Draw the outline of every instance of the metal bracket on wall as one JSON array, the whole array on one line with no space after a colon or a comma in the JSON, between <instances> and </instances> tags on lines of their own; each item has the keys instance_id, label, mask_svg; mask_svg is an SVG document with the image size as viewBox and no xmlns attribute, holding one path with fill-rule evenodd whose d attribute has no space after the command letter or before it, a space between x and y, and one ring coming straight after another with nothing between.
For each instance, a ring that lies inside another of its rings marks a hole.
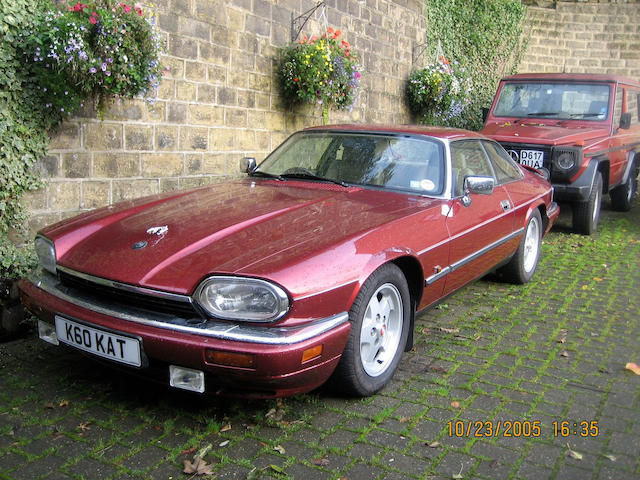
<instances>
[{"instance_id":1,"label":"metal bracket on wall","mask_svg":"<svg viewBox=\"0 0 640 480\"><path fill-rule=\"evenodd\" d=\"M295 42L298 36L310 18L315 12L319 7L325 8L325 1L323 0L316 4L316 6L308 10L295 18L293 13L291 13L291 43ZM302 21L298 29L296 26Z\"/></svg>"},{"instance_id":2,"label":"metal bracket on wall","mask_svg":"<svg viewBox=\"0 0 640 480\"><path fill-rule=\"evenodd\" d=\"M430 43L426 42L425 43L419 44L414 45L412 49L412 66L415 66L416 64L424 54L428 48Z\"/></svg>"}]
</instances>

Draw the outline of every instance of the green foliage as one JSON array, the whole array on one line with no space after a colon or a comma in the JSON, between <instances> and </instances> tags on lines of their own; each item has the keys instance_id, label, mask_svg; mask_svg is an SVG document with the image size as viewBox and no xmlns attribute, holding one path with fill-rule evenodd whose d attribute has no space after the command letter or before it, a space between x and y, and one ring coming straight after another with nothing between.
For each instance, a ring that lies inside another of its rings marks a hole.
<instances>
[{"instance_id":1,"label":"green foliage","mask_svg":"<svg viewBox=\"0 0 640 480\"><path fill-rule=\"evenodd\" d=\"M437 62L427 65L424 69L415 70L410 74L407 86L407 94L411 111L420 116L422 123L437 125L463 126L461 122L462 114L470 102L472 85L470 79L466 75L465 69L456 62L452 64L444 57L440 57Z\"/></svg>"},{"instance_id":2,"label":"green foliage","mask_svg":"<svg viewBox=\"0 0 640 480\"><path fill-rule=\"evenodd\" d=\"M0 172L0 277L20 276L33 257L29 250L16 247L9 237L12 231L23 231L27 215L21 201L24 194L41 186L37 164L46 152L49 132L90 98L101 104L110 96L131 97L146 93L158 85L161 68L158 61L159 39L151 18L144 16L142 10L113 0L99 0L88 5L78 3L60 8L52 0L41 0L35 3L24 0L0 1Z\"/></svg>"},{"instance_id":3,"label":"green foliage","mask_svg":"<svg viewBox=\"0 0 640 480\"><path fill-rule=\"evenodd\" d=\"M341 34L340 30L335 31L329 27L327 34L309 39L305 36L302 40L283 49L280 71L284 97L292 103L299 102L316 103L322 105L326 124L326 113L331 106L341 109L349 108L355 102L361 74L357 70L357 60L352 54L350 44L343 40L339 43L338 38Z\"/></svg>"},{"instance_id":4,"label":"green foliage","mask_svg":"<svg viewBox=\"0 0 640 480\"><path fill-rule=\"evenodd\" d=\"M478 129L482 127L481 109L490 105L499 79L503 76L515 72L526 47L526 42L523 38L525 8L519 0L430 0L426 3L427 17L427 43L431 49L429 53L432 60L441 55L453 61L457 61L466 69L473 85L469 108L465 109L457 124L472 129Z\"/></svg>"}]
</instances>

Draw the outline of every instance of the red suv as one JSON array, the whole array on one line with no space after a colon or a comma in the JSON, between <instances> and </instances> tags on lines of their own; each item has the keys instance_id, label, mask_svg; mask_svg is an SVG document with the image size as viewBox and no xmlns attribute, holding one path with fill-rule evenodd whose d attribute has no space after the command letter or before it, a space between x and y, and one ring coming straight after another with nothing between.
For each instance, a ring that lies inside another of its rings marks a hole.
<instances>
[{"instance_id":1,"label":"red suv","mask_svg":"<svg viewBox=\"0 0 640 480\"><path fill-rule=\"evenodd\" d=\"M630 210L637 185L637 177L640 164L640 83L616 75L574 74L518 74L501 80L491 108L488 113L482 133L498 141L517 162L530 167L548 169L555 192L555 201L573 205L573 229L584 234L591 234L596 230L599 216L602 194L609 193L613 209L624 211Z\"/></svg>"}]
</instances>

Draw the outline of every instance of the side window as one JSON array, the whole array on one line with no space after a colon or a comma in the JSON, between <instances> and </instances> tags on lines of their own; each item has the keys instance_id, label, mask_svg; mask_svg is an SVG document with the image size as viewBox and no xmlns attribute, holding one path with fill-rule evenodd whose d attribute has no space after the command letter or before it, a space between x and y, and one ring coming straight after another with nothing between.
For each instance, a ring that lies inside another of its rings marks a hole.
<instances>
[{"instance_id":1,"label":"side window","mask_svg":"<svg viewBox=\"0 0 640 480\"><path fill-rule=\"evenodd\" d=\"M638 103L640 96L637 90L632 90L628 89L626 97L627 97L627 112L631 114L631 124L634 125L638 124L640 121L640 111L638 107Z\"/></svg>"},{"instance_id":2,"label":"side window","mask_svg":"<svg viewBox=\"0 0 640 480\"><path fill-rule=\"evenodd\" d=\"M467 176L489 176L495 179L494 173L488 158L479 140L465 140L451 143L452 167L454 192L454 196L459 196L463 195L464 187L464 178Z\"/></svg>"},{"instance_id":3,"label":"side window","mask_svg":"<svg viewBox=\"0 0 640 480\"><path fill-rule=\"evenodd\" d=\"M499 184L506 183L521 179L523 175L519 167L515 165L512 159L502 148L493 142L483 141L483 144L491 161Z\"/></svg>"}]
</instances>

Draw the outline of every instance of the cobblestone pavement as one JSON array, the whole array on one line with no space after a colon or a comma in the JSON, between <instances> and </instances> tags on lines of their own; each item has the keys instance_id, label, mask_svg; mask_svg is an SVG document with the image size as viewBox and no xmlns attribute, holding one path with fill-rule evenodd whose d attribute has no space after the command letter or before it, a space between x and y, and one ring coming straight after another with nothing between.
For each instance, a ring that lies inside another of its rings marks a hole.
<instances>
[{"instance_id":1,"label":"cobblestone pavement","mask_svg":"<svg viewBox=\"0 0 640 480\"><path fill-rule=\"evenodd\" d=\"M572 234L560 224L545 240L540 268L533 282L525 286L511 286L490 278L474 283L417 319L415 350L406 354L392 384L378 395L364 399L344 399L325 390L284 400L256 401L203 398L124 378L74 352L39 342L34 332L26 339L0 344L0 479L186 479L191 478L400 479L411 478L472 479L640 479L640 377L625 369L626 362L640 363L640 201L629 214L613 213L605 204L600 231L593 238ZM201 450L213 475L183 474L183 460L191 460Z\"/></svg>"}]
</instances>

